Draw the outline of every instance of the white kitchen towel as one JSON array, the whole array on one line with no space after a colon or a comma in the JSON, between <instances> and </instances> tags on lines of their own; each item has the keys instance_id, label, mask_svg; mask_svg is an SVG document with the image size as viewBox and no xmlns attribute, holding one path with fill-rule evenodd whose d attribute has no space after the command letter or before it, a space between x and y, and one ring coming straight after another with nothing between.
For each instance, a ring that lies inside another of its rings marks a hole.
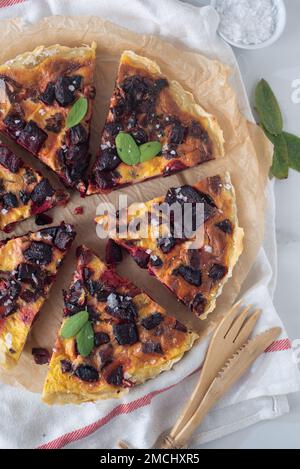
<instances>
[{"instance_id":1,"label":"white kitchen towel","mask_svg":"<svg viewBox=\"0 0 300 469\"><path fill-rule=\"evenodd\" d=\"M47 407L40 402L40 396L0 384L0 448L59 448L67 446L71 448L114 448L119 440L125 440L134 448L150 448L160 433L172 426L187 398L191 393L197 379L197 374L193 373L199 366L204 356L207 345L207 341L198 345L171 371L135 389L120 401L110 400L94 404L90 403L79 406ZM175 0L56 0L0 0L0 6L15 5L0 10L0 18L20 16L27 22L34 22L45 16L54 14L69 15L98 15L140 33L150 33L181 41L184 45L219 59L232 67L233 73L231 79L239 97L241 109L248 118L252 118L249 105L233 52L216 34L219 19L211 7L200 8ZM300 390L299 372L293 356L290 342L284 329L281 338L273 344L267 352L259 358L247 374L207 417L194 438L193 448L264 419L272 419L289 411L286 394ZM276 280L276 250L274 216L275 212L273 188L271 183L268 188L268 204L265 242L243 287L245 301L259 306L264 312L256 328L257 333L272 326L279 325L283 327L272 303L272 297Z\"/></svg>"}]
</instances>

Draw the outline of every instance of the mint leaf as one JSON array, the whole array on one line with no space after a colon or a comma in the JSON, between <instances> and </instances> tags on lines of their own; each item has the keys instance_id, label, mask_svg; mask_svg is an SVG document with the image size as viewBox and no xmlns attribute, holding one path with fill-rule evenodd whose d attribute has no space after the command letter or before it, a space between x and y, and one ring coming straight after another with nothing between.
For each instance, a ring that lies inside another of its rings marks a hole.
<instances>
[{"instance_id":1,"label":"mint leaf","mask_svg":"<svg viewBox=\"0 0 300 469\"><path fill-rule=\"evenodd\" d=\"M128 165L134 165L140 162L140 152L139 148L134 139L131 135L124 132L120 132L115 139L117 150L118 155L123 162Z\"/></svg>"},{"instance_id":2,"label":"mint leaf","mask_svg":"<svg viewBox=\"0 0 300 469\"><path fill-rule=\"evenodd\" d=\"M161 143L158 141L151 141L144 144L143 144L139 147L140 153L140 162L144 162L150 160L156 156L160 153L161 153L162 147Z\"/></svg>"},{"instance_id":3,"label":"mint leaf","mask_svg":"<svg viewBox=\"0 0 300 469\"><path fill-rule=\"evenodd\" d=\"M66 320L61 330L60 334L63 338L67 339L73 337L75 337L82 328L87 322L89 318L88 312L86 311L81 311L72 316Z\"/></svg>"},{"instance_id":4,"label":"mint leaf","mask_svg":"<svg viewBox=\"0 0 300 469\"><path fill-rule=\"evenodd\" d=\"M285 132L283 134L287 145L288 151L289 166L293 169L300 172L300 138L292 134Z\"/></svg>"},{"instance_id":5,"label":"mint leaf","mask_svg":"<svg viewBox=\"0 0 300 469\"><path fill-rule=\"evenodd\" d=\"M258 84L256 88L255 95L255 106L259 116L261 122L266 130L273 135L278 135L282 133L283 129L283 120L280 108L277 100L270 86L266 81L262 79Z\"/></svg>"},{"instance_id":6,"label":"mint leaf","mask_svg":"<svg viewBox=\"0 0 300 469\"><path fill-rule=\"evenodd\" d=\"M80 97L73 105L67 117L66 124L67 128L71 128L75 126L81 122L85 116L88 110L88 100L84 97Z\"/></svg>"},{"instance_id":7,"label":"mint leaf","mask_svg":"<svg viewBox=\"0 0 300 469\"><path fill-rule=\"evenodd\" d=\"M93 350L94 344L94 333L93 328L90 322L87 322L78 333L76 336L77 347L78 351L81 356L88 356L91 352Z\"/></svg>"},{"instance_id":8,"label":"mint leaf","mask_svg":"<svg viewBox=\"0 0 300 469\"><path fill-rule=\"evenodd\" d=\"M274 146L273 162L270 171L273 176L279 179L284 179L288 178L289 166L289 160L288 147L283 133L276 136L271 134L265 129L264 130L266 135L273 144Z\"/></svg>"}]
</instances>

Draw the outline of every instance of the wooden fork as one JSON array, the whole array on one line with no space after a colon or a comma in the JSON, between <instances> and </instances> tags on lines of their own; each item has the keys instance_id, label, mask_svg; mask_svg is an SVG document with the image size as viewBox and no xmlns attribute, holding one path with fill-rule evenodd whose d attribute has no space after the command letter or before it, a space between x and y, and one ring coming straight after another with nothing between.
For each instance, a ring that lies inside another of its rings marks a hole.
<instances>
[{"instance_id":1,"label":"wooden fork","mask_svg":"<svg viewBox=\"0 0 300 469\"><path fill-rule=\"evenodd\" d=\"M247 340L250 336L262 312L256 308L250 315L250 311L252 308L252 304L241 308L241 302L237 302L224 317L216 329L214 333L207 351L204 363L199 380L193 393L182 413L167 438L171 442L185 427L197 410L207 391L218 373L224 366L229 359Z\"/></svg>"}]
</instances>

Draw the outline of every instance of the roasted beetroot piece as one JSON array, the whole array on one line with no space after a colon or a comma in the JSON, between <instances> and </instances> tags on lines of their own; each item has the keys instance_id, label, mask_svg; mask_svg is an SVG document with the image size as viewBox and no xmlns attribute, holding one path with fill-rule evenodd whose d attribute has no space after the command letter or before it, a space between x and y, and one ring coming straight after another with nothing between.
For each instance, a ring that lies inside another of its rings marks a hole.
<instances>
[{"instance_id":1,"label":"roasted beetroot piece","mask_svg":"<svg viewBox=\"0 0 300 469\"><path fill-rule=\"evenodd\" d=\"M0 200L4 209L9 210L9 209L18 207L19 203L17 198L16 195L11 192L9 192L0 197Z\"/></svg>"},{"instance_id":2,"label":"roasted beetroot piece","mask_svg":"<svg viewBox=\"0 0 300 469\"><path fill-rule=\"evenodd\" d=\"M7 147L1 143L0 144L0 164L1 164L10 171L15 174L23 164L22 160Z\"/></svg>"},{"instance_id":3,"label":"roasted beetroot piece","mask_svg":"<svg viewBox=\"0 0 300 469\"><path fill-rule=\"evenodd\" d=\"M89 137L88 133L84 127L80 124L78 124L70 129L69 133L70 135L70 140L71 144L76 145L88 142Z\"/></svg>"},{"instance_id":4,"label":"roasted beetroot piece","mask_svg":"<svg viewBox=\"0 0 300 469\"><path fill-rule=\"evenodd\" d=\"M67 185L71 187L75 187L82 179L89 162L88 143L84 143L76 145L71 145L65 150L60 153L60 163L62 166L64 174L64 181Z\"/></svg>"},{"instance_id":5,"label":"roasted beetroot piece","mask_svg":"<svg viewBox=\"0 0 300 469\"><path fill-rule=\"evenodd\" d=\"M74 212L75 215L82 215L84 212L84 207L82 206L77 206L79 207L75 207Z\"/></svg>"},{"instance_id":6,"label":"roasted beetroot piece","mask_svg":"<svg viewBox=\"0 0 300 469\"><path fill-rule=\"evenodd\" d=\"M132 136L138 145L141 145L148 142L148 138L147 134L144 130L143 128L138 128L134 130L131 133Z\"/></svg>"},{"instance_id":7,"label":"roasted beetroot piece","mask_svg":"<svg viewBox=\"0 0 300 469\"><path fill-rule=\"evenodd\" d=\"M120 248L118 244L116 243L111 239L109 239L106 245L105 258L105 260L106 264L110 265L114 265L121 262L123 257L121 248Z\"/></svg>"},{"instance_id":8,"label":"roasted beetroot piece","mask_svg":"<svg viewBox=\"0 0 300 469\"><path fill-rule=\"evenodd\" d=\"M50 216L46 214L40 214L35 217L35 221L36 225L41 226L47 225L52 223L53 222L53 218Z\"/></svg>"},{"instance_id":9,"label":"roasted beetroot piece","mask_svg":"<svg viewBox=\"0 0 300 469\"><path fill-rule=\"evenodd\" d=\"M77 313L77 312L82 311L85 307L85 295L83 287L83 283L78 279L72 286L68 292L64 291L63 292L65 307L65 314L70 316Z\"/></svg>"},{"instance_id":10,"label":"roasted beetroot piece","mask_svg":"<svg viewBox=\"0 0 300 469\"><path fill-rule=\"evenodd\" d=\"M150 256L145 250L139 248L135 248L137 249L134 249L132 256L134 260L140 268L147 268Z\"/></svg>"},{"instance_id":11,"label":"roasted beetroot piece","mask_svg":"<svg viewBox=\"0 0 300 469\"><path fill-rule=\"evenodd\" d=\"M163 351L160 343L157 343L149 341L142 344L142 352L146 354L163 354Z\"/></svg>"},{"instance_id":12,"label":"roasted beetroot piece","mask_svg":"<svg viewBox=\"0 0 300 469\"><path fill-rule=\"evenodd\" d=\"M102 345L106 344L110 342L110 338L108 334L104 332L96 332L94 336L94 341L95 347L98 347Z\"/></svg>"},{"instance_id":13,"label":"roasted beetroot piece","mask_svg":"<svg viewBox=\"0 0 300 469\"><path fill-rule=\"evenodd\" d=\"M209 272L209 277L215 282L220 280L227 274L228 270L228 268L222 265L218 264L213 264Z\"/></svg>"},{"instance_id":14,"label":"roasted beetroot piece","mask_svg":"<svg viewBox=\"0 0 300 469\"><path fill-rule=\"evenodd\" d=\"M96 186L105 191L117 186L118 179L118 175L112 171L108 171L104 172L100 171L96 168L96 169L93 176L94 176L94 181L96 185Z\"/></svg>"},{"instance_id":15,"label":"roasted beetroot piece","mask_svg":"<svg viewBox=\"0 0 300 469\"><path fill-rule=\"evenodd\" d=\"M154 255L150 255L150 257L149 262L152 267L161 267L163 264L162 260L156 255L152 254Z\"/></svg>"},{"instance_id":16,"label":"roasted beetroot piece","mask_svg":"<svg viewBox=\"0 0 300 469\"><path fill-rule=\"evenodd\" d=\"M154 313L142 319L141 324L145 329L150 330L154 329L157 326L163 321L163 315L160 313Z\"/></svg>"},{"instance_id":17,"label":"roasted beetroot piece","mask_svg":"<svg viewBox=\"0 0 300 469\"><path fill-rule=\"evenodd\" d=\"M115 386L121 386L123 383L123 367L120 365L116 367L106 376L106 380L108 384Z\"/></svg>"},{"instance_id":18,"label":"roasted beetroot piece","mask_svg":"<svg viewBox=\"0 0 300 469\"><path fill-rule=\"evenodd\" d=\"M75 94L76 90L80 88L81 83L82 79L80 76L62 76L58 78L55 84L55 96L56 100L60 105L64 107L69 105L74 102L76 97Z\"/></svg>"},{"instance_id":19,"label":"roasted beetroot piece","mask_svg":"<svg viewBox=\"0 0 300 469\"><path fill-rule=\"evenodd\" d=\"M96 309L89 305L86 306L89 316L90 323L91 322L95 324L100 320L100 314Z\"/></svg>"},{"instance_id":20,"label":"roasted beetroot piece","mask_svg":"<svg viewBox=\"0 0 300 469\"><path fill-rule=\"evenodd\" d=\"M54 245L59 249L63 251L67 249L70 245L74 239L76 235L76 233L73 229L72 225L63 223L57 228L54 240Z\"/></svg>"},{"instance_id":21,"label":"roasted beetroot piece","mask_svg":"<svg viewBox=\"0 0 300 469\"><path fill-rule=\"evenodd\" d=\"M39 151L45 142L47 138L47 133L42 130L34 121L30 120L25 126L21 132L17 140L18 143L33 154L37 155Z\"/></svg>"},{"instance_id":22,"label":"roasted beetroot piece","mask_svg":"<svg viewBox=\"0 0 300 469\"><path fill-rule=\"evenodd\" d=\"M207 302L207 301L204 297L201 292L200 292L196 294L192 301L190 305L190 309L200 316L204 312Z\"/></svg>"},{"instance_id":23,"label":"roasted beetroot piece","mask_svg":"<svg viewBox=\"0 0 300 469\"><path fill-rule=\"evenodd\" d=\"M64 124L64 116L60 113L55 113L55 114L47 119L46 120L46 124L45 129L50 132L57 133L59 133L61 130Z\"/></svg>"},{"instance_id":24,"label":"roasted beetroot piece","mask_svg":"<svg viewBox=\"0 0 300 469\"><path fill-rule=\"evenodd\" d=\"M186 129L181 124L177 123L175 123L170 134L169 141L171 144L175 144L178 145L183 143Z\"/></svg>"},{"instance_id":25,"label":"roasted beetroot piece","mask_svg":"<svg viewBox=\"0 0 300 469\"><path fill-rule=\"evenodd\" d=\"M25 263L21 263L18 267L16 275L17 280L22 281L22 282L31 284L33 288L41 287L44 281L44 276L40 268L37 266Z\"/></svg>"},{"instance_id":26,"label":"roasted beetroot piece","mask_svg":"<svg viewBox=\"0 0 300 469\"><path fill-rule=\"evenodd\" d=\"M164 254L166 254L170 252L172 250L176 243L175 239L172 237L169 237L165 238L159 238L157 241L157 245L161 250Z\"/></svg>"},{"instance_id":27,"label":"roasted beetroot piece","mask_svg":"<svg viewBox=\"0 0 300 469\"><path fill-rule=\"evenodd\" d=\"M194 269L190 266L180 265L179 267L173 270L172 274L176 276L181 276L187 282L192 285L196 286L200 286L202 282L202 278L200 270Z\"/></svg>"},{"instance_id":28,"label":"roasted beetroot piece","mask_svg":"<svg viewBox=\"0 0 300 469\"><path fill-rule=\"evenodd\" d=\"M52 197L55 191L54 190L50 183L47 179L42 179L35 187L32 192L31 194L31 198L34 203L39 206L40 205L45 201L47 197Z\"/></svg>"},{"instance_id":29,"label":"roasted beetroot piece","mask_svg":"<svg viewBox=\"0 0 300 469\"><path fill-rule=\"evenodd\" d=\"M50 360L50 355L48 350L44 348L40 348L36 347L37 348L32 348L32 353L34 360L37 365L41 365L48 364Z\"/></svg>"},{"instance_id":30,"label":"roasted beetroot piece","mask_svg":"<svg viewBox=\"0 0 300 469\"><path fill-rule=\"evenodd\" d=\"M97 169L100 171L111 171L117 168L121 161L117 154L116 149L108 148L107 149L101 150L101 153L99 158L97 162Z\"/></svg>"},{"instance_id":31,"label":"roasted beetroot piece","mask_svg":"<svg viewBox=\"0 0 300 469\"><path fill-rule=\"evenodd\" d=\"M232 224L229 219L228 221L227 219L216 224L217 227L222 231L227 234L232 234L233 230L233 228Z\"/></svg>"},{"instance_id":32,"label":"roasted beetroot piece","mask_svg":"<svg viewBox=\"0 0 300 469\"><path fill-rule=\"evenodd\" d=\"M40 291L38 290L34 292L28 289L26 289L21 293L20 298L28 304L30 303L34 303L38 298L40 294Z\"/></svg>"},{"instance_id":33,"label":"roasted beetroot piece","mask_svg":"<svg viewBox=\"0 0 300 469\"><path fill-rule=\"evenodd\" d=\"M17 309L17 304L14 302L12 302L0 308L0 319L6 318L6 317L10 316L15 313Z\"/></svg>"},{"instance_id":34,"label":"roasted beetroot piece","mask_svg":"<svg viewBox=\"0 0 300 469\"><path fill-rule=\"evenodd\" d=\"M172 161L165 167L163 174L164 177L166 177L181 171L187 168L185 164L180 161L179 159L176 159Z\"/></svg>"},{"instance_id":35,"label":"roasted beetroot piece","mask_svg":"<svg viewBox=\"0 0 300 469\"><path fill-rule=\"evenodd\" d=\"M90 294L92 296L96 297L99 302L104 302L108 299L107 298L110 293L106 288L102 282L96 281L93 280L88 278L87 280L86 278L85 285L87 290Z\"/></svg>"},{"instance_id":36,"label":"roasted beetroot piece","mask_svg":"<svg viewBox=\"0 0 300 469\"><path fill-rule=\"evenodd\" d=\"M46 243L33 241L30 245L23 253L25 260L39 265L46 265L50 263L52 259L52 247Z\"/></svg>"},{"instance_id":37,"label":"roasted beetroot piece","mask_svg":"<svg viewBox=\"0 0 300 469\"><path fill-rule=\"evenodd\" d=\"M26 168L26 170L24 176L24 177L26 184L31 185L29 184L33 184L38 181L37 180L35 173L29 168Z\"/></svg>"},{"instance_id":38,"label":"roasted beetroot piece","mask_svg":"<svg viewBox=\"0 0 300 469\"><path fill-rule=\"evenodd\" d=\"M83 364L78 366L75 370L75 375L80 379L83 381L88 382L94 382L99 380L99 374L96 368L90 365L85 365Z\"/></svg>"},{"instance_id":39,"label":"roasted beetroot piece","mask_svg":"<svg viewBox=\"0 0 300 469\"><path fill-rule=\"evenodd\" d=\"M69 373L73 371L72 363L68 360L64 359L60 361L61 365L61 370L63 374L65 373Z\"/></svg>"},{"instance_id":40,"label":"roasted beetroot piece","mask_svg":"<svg viewBox=\"0 0 300 469\"><path fill-rule=\"evenodd\" d=\"M137 317L137 313L136 308L132 301L132 298L128 296L125 296L114 293L110 293L107 299L107 305L106 309L108 313L117 318L121 320L133 322L136 317Z\"/></svg>"},{"instance_id":41,"label":"roasted beetroot piece","mask_svg":"<svg viewBox=\"0 0 300 469\"><path fill-rule=\"evenodd\" d=\"M176 321L174 326L174 330L175 329L181 332L186 333L187 331L187 327L183 324L177 320Z\"/></svg>"},{"instance_id":42,"label":"roasted beetroot piece","mask_svg":"<svg viewBox=\"0 0 300 469\"><path fill-rule=\"evenodd\" d=\"M14 138L18 138L23 128L25 127L26 123L20 114L15 113L11 113L6 116L3 122L4 122L5 127L6 131L10 136Z\"/></svg>"},{"instance_id":43,"label":"roasted beetroot piece","mask_svg":"<svg viewBox=\"0 0 300 469\"><path fill-rule=\"evenodd\" d=\"M135 324L133 323L123 323L119 324L115 324L113 327L113 331L116 339L119 345L131 345L137 342L138 340L138 332Z\"/></svg>"},{"instance_id":44,"label":"roasted beetroot piece","mask_svg":"<svg viewBox=\"0 0 300 469\"><path fill-rule=\"evenodd\" d=\"M21 290L21 285L13 279L12 279L5 281L1 281L0 279L1 284L0 295L0 305L5 306L7 306L11 304L17 300L20 294Z\"/></svg>"},{"instance_id":45,"label":"roasted beetroot piece","mask_svg":"<svg viewBox=\"0 0 300 469\"><path fill-rule=\"evenodd\" d=\"M99 352L100 364L101 369L102 369L113 361L113 348L111 344L109 344L105 346L100 348Z\"/></svg>"},{"instance_id":46,"label":"roasted beetroot piece","mask_svg":"<svg viewBox=\"0 0 300 469\"><path fill-rule=\"evenodd\" d=\"M170 188L167 193L165 200L165 202L171 205L175 203L179 203L180 205L184 206L185 203L193 204L191 213L193 221L193 225L196 221L196 204L203 204L204 214L204 221L208 220L216 211L216 206L212 198L207 194L203 193L199 191L193 187L188 185L186 185L176 188ZM193 226L194 230L197 226Z\"/></svg>"},{"instance_id":47,"label":"roasted beetroot piece","mask_svg":"<svg viewBox=\"0 0 300 469\"><path fill-rule=\"evenodd\" d=\"M20 191L19 196L20 199L23 204L25 204L30 200L31 194L27 191Z\"/></svg>"},{"instance_id":48,"label":"roasted beetroot piece","mask_svg":"<svg viewBox=\"0 0 300 469\"><path fill-rule=\"evenodd\" d=\"M44 91L40 96L41 101L45 103L44 104L48 105L52 105L54 103L55 97L55 85L53 82L49 82L46 87Z\"/></svg>"}]
</instances>

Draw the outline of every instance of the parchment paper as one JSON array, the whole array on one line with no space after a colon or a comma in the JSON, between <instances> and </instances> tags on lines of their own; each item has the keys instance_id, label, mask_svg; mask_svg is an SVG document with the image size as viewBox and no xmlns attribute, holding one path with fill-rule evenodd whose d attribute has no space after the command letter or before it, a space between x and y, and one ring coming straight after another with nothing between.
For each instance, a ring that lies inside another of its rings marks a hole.
<instances>
[{"instance_id":1,"label":"parchment paper","mask_svg":"<svg viewBox=\"0 0 300 469\"><path fill-rule=\"evenodd\" d=\"M193 183L202 178L229 170L236 190L239 221L245 232L243 253L217 304L215 312L205 321L198 320L162 285L139 267L127 256L118 268L119 272L132 280L169 311L204 337L212 330L237 296L241 285L254 261L262 242L265 204L265 191L271 159L271 147L259 127L246 121L239 111L235 93L228 84L230 70L220 63L185 49L179 44L167 42L153 36L142 36L95 17L68 17L52 16L33 25L25 26L20 19L1 21L1 39L0 62L4 61L42 44L49 45L56 43L72 46L96 40L98 47L95 82L97 91L92 127L91 150L95 156L100 140L100 133L104 123L121 53L125 49L131 49L138 53L154 59L168 78L175 79L194 94L196 100L208 111L217 117L224 132L226 157L170 177L157 179L114 192L108 196L91 196L83 199L77 194L72 194L71 201L65 209L59 208L51 210L55 225L63 220L75 224L78 235L46 302L33 328L18 365L11 371L0 374L5 383L24 387L35 392L41 391L48 366L35 366L31 353L32 346L46 347L51 351L62 316L63 301L61 288L68 288L76 264L75 249L80 244L85 243L103 257L105 242L97 238L95 225L93 221L98 203L108 201L115 203L120 193L128 195L129 202L147 200L165 193L167 188L185 183ZM34 158L18 149L23 156L59 186L56 177ZM31 219L19 225L12 235L23 235L29 230L39 229ZM74 215L74 207L84 206L84 215ZM8 236L0 235L1 240ZM9 146L15 150L14 143Z\"/></svg>"}]
</instances>

